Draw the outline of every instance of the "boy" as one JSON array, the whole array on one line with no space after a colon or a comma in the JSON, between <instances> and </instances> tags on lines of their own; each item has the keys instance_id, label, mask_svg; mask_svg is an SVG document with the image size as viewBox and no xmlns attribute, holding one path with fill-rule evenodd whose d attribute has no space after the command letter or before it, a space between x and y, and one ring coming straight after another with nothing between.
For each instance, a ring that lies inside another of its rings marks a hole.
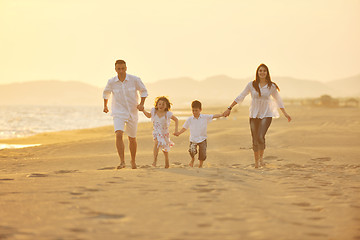
<instances>
[{"instance_id":1,"label":"boy","mask_svg":"<svg viewBox=\"0 0 360 240\"><path fill-rule=\"evenodd\" d=\"M213 118L218 118L223 116L223 114L217 114L213 115L201 114L202 109L201 102L196 100L192 102L192 110L193 116L189 117L184 124L182 129L178 132L174 133L175 136L178 136L184 132L190 127L190 142L189 151L191 158L191 162L190 160L189 166L193 167L195 156L197 153L197 147L199 147L199 156L198 158L200 163L198 167L202 169L203 163L206 159L207 137L207 124L212 121Z\"/></svg>"}]
</instances>

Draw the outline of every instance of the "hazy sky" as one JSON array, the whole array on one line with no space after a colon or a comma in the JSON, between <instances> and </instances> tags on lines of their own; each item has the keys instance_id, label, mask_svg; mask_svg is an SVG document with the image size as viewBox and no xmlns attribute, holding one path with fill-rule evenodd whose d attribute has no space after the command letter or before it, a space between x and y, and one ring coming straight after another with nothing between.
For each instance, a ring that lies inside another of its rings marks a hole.
<instances>
[{"instance_id":1,"label":"hazy sky","mask_svg":"<svg viewBox=\"0 0 360 240\"><path fill-rule=\"evenodd\" d=\"M115 75L114 63L117 58L126 60L129 73L140 76L144 82L152 82L163 79L188 76L200 80L214 75L223 74L236 78L253 77L257 66L261 63L265 63L269 66L272 76L288 76L313 80L328 81L360 74L360 0L137 0L8 0L0 0L0 84L38 80L76 80L103 87L109 78Z\"/></svg>"}]
</instances>

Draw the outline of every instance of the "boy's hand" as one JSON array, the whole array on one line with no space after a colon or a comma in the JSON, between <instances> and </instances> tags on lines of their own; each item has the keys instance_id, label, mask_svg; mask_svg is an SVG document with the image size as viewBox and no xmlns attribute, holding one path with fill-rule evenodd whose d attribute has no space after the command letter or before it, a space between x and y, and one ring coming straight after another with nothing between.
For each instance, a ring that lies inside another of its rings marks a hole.
<instances>
[{"instance_id":1,"label":"boy's hand","mask_svg":"<svg viewBox=\"0 0 360 240\"><path fill-rule=\"evenodd\" d=\"M107 106L105 106L103 110L103 112L108 113L109 111Z\"/></svg>"}]
</instances>

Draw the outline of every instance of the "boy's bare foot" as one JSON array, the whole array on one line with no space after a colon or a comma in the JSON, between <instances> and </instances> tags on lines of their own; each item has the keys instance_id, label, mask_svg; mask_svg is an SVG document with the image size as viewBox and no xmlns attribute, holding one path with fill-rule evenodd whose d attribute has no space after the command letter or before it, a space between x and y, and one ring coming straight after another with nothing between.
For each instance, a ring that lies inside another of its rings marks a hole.
<instances>
[{"instance_id":1,"label":"boy's bare foot","mask_svg":"<svg viewBox=\"0 0 360 240\"><path fill-rule=\"evenodd\" d=\"M259 166L259 162L257 161L255 161L255 168L258 168Z\"/></svg>"},{"instance_id":2,"label":"boy's bare foot","mask_svg":"<svg viewBox=\"0 0 360 240\"><path fill-rule=\"evenodd\" d=\"M193 167L194 163L194 161L190 161L189 166L192 167Z\"/></svg>"},{"instance_id":3,"label":"boy's bare foot","mask_svg":"<svg viewBox=\"0 0 360 240\"><path fill-rule=\"evenodd\" d=\"M125 168L125 162L121 162L123 163L119 163L121 164L115 168L117 169L120 169Z\"/></svg>"}]
</instances>

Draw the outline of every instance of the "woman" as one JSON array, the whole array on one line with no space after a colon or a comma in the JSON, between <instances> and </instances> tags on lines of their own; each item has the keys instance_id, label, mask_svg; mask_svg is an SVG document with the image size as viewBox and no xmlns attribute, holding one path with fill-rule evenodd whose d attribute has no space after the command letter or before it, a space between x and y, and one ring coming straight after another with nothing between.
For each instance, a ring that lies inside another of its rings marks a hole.
<instances>
[{"instance_id":1,"label":"woman","mask_svg":"<svg viewBox=\"0 0 360 240\"><path fill-rule=\"evenodd\" d=\"M229 116L233 107L237 104L242 102L246 96L250 93L252 98L250 109L250 125L252 137L255 163L255 168L258 168L260 162L260 166L264 166L263 157L265 146L265 135L271 123L273 118L280 117L276 106L270 97L271 96L274 98L278 106L290 123L291 117L286 112L281 98L278 92L280 88L273 82L272 82L268 68L265 64L261 64L256 71L256 79L253 81L248 83L243 91L228 108L224 113L224 116Z\"/></svg>"}]
</instances>

